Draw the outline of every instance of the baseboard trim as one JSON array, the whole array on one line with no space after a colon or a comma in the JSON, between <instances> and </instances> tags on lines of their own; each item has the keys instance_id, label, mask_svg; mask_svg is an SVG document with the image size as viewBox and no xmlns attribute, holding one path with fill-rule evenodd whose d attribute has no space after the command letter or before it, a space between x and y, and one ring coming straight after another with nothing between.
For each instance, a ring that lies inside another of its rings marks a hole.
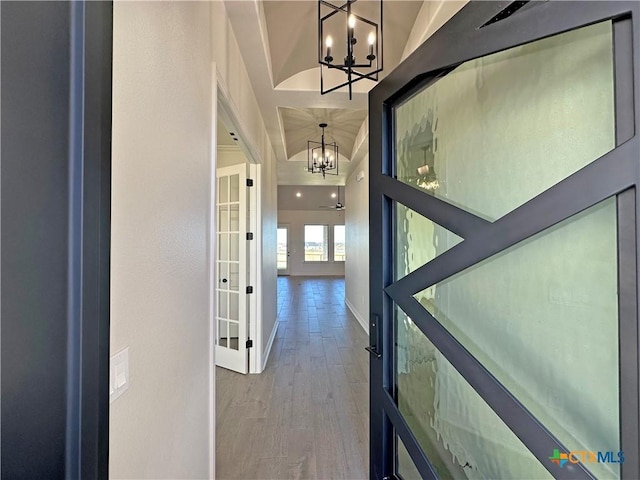
<instances>
[{"instance_id":1,"label":"baseboard trim","mask_svg":"<svg viewBox=\"0 0 640 480\"><path fill-rule=\"evenodd\" d=\"M279 323L278 319L276 319L268 342L265 349L263 358L262 367L263 372L269 359L270 352L272 348L276 335Z\"/></svg>"},{"instance_id":2,"label":"baseboard trim","mask_svg":"<svg viewBox=\"0 0 640 480\"><path fill-rule=\"evenodd\" d=\"M345 303L358 322L360 324L367 334L369 334L368 322L364 320L360 314L357 310L345 296Z\"/></svg>"}]
</instances>

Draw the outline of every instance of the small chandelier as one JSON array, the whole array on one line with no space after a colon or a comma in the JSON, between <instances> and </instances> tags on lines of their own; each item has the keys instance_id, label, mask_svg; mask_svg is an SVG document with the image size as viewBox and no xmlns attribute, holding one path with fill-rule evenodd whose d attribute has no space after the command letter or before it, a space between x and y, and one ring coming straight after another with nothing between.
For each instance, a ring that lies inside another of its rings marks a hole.
<instances>
[{"instance_id":1,"label":"small chandelier","mask_svg":"<svg viewBox=\"0 0 640 480\"><path fill-rule=\"evenodd\" d=\"M360 80L367 79L378 82L378 73L383 70L382 53L382 0L379 0L380 13L378 18L379 24L353 13L352 6L358 0L347 0L343 5L335 5L325 0L318 0L318 61L321 67L321 95L326 94L348 85L349 99L352 100L352 84ZM324 69L337 69L343 71L347 77L347 81L341 84L325 87ZM338 39L337 44L329 33L340 29L340 23L344 24L345 31L344 38ZM364 34L367 39L367 45L358 46L357 32ZM333 53L341 55L337 60L333 58ZM366 58L366 62L361 60L358 64L358 59ZM323 10L330 12L323 16ZM372 2L362 2L368 4Z\"/></svg>"},{"instance_id":2,"label":"small chandelier","mask_svg":"<svg viewBox=\"0 0 640 480\"><path fill-rule=\"evenodd\" d=\"M321 142L308 140L308 158L307 171L311 173L322 173L323 178L326 178L326 174L333 175L338 175L338 147L336 142L330 143L326 143L324 130L328 125L325 123L320 123L319 126L322 130Z\"/></svg>"}]
</instances>

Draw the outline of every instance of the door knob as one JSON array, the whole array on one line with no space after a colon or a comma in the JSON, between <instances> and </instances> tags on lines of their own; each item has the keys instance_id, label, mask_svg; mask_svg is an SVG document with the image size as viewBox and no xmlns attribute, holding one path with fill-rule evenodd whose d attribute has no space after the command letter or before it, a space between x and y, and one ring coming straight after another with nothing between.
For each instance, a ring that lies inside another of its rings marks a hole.
<instances>
[{"instance_id":1,"label":"door knob","mask_svg":"<svg viewBox=\"0 0 640 480\"><path fill-rule=\"evenodd\" d=\"M224 277L221 281L223 282L221 283L227 283L227 279L225 278Z\"/></svg>"}]
</instances>

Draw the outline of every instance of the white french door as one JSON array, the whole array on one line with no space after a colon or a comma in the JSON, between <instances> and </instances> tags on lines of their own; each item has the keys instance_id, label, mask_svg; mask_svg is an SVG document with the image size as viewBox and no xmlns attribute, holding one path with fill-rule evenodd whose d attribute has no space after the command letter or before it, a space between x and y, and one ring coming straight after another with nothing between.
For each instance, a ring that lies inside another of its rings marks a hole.
<instances>
[{"instance_id":1,"label":"white french door","mask_svg":"<svg viewBox=\"0 0 640 480\"><path fill-rule=\"evenodd\" d=\"M248 338L249 310L247 306L247 242L246 238L247 228L247 165L243 164L218 169L216 174L217 180L217 197L216 201L217 217L216 233L217 237L216 254L216 321L217 325L216 340L216 365L244 374L248 373L248 353L247 342Z\"/></svg>"}]
</instances>

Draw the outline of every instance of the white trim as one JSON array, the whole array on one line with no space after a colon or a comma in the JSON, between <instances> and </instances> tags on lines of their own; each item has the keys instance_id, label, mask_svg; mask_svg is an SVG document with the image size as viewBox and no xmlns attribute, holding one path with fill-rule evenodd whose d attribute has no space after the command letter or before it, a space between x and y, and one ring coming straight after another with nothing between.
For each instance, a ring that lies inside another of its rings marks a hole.
<instances>
[{"instance_id":1,"label":"white trim","mask_svg":"<svg viewBox=\"0 0 640 480\"><path fill-rule=\"evenodd\" d=\"M239 110L235 104L221 75L217 75L218 93L218 113L228 128L233 127L239 138L239 146L248 159L249 163L260 164L262 159L261 152L253 142L248 133L248 129L238 114Z\"/></svg>"},{"instance_id":2,"label":"white trim","mask_svg":"<svg viewBox=\"0 0 640 480\"><path fill-rule=\"evenodd\" d=\"M265 349L265 354L262 363L262 372L266 368L266 364L267 364L271 349L273 345L276 335L280 320L276 319L275 323Z\"/></svg>"},{"instance_id":3,"label":"white trim","mask_svg":"<svg viewBox=\"0 0 640 480\"><path fill-rule=\"evenodd\" d=\"M242 149L237 145L218 145L216 150L223 152L242 152Z\"/></svg>"},{"instance_id":4,"label":"white trim","mask_svg":"<svg viewBox=\"0 0 640 480\"><path fill-rule=\"evenodd\" d=\"M209 209L207 234L208 238L207 248L209 307L209 340L208 344L209 352L209 420L209 468L208 479L213 480L215 477L215 390L215 343L216 333L215 310L215 266L216 236L213 232L216 224L216 208L215 204L216 192L217 138L217 84L216 79L217 69L214 61L212 65L211 90L211 123L210 160Z\"/></svg>"},{"instance_id":5,"label":"white trim","mask_svg":"<svg viewBox=\"0 0 640 480\"><path fill-rule=\"evenodd\" d=\"M367 334L369 334L368 322L365 321L357 310L345 296L345 303L358 322L360 324Z\"/></svg>"},{"instance_id":6,"label":"white trim","mask_svg":"<svg viewBox=\"0 0 640 480\"><path fill-rule=\"evenodd\" d=\"M247 226L254 235L254 240L248 242L249 254L249 272L251 284L254 288L254 294L249 296L250 312L250 337L253 341L253 351L249 351L250 362L249 367L249 373L262 373L260 367L262 355L262 317L261 310L262 288L262 258L261 253L262 238L260 224L260 211L261 206L260 202L262 185L261 170L261 165L248 163L249 174L253 181L253 187L249 189L250 199L250 218Z\"/></svg>"}]
</instances>

